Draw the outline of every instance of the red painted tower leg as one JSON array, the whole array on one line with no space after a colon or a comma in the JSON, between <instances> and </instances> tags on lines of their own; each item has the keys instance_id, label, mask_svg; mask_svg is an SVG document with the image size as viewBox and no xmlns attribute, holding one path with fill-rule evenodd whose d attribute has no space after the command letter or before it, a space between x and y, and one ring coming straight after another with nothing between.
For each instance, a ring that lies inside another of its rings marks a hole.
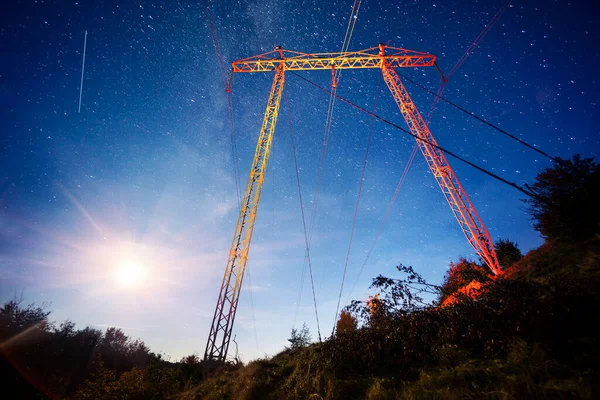
<instances>
[{"instance_id":1,"label":"red painted tower leg","mask_svg":"<svg viewBox=\"0 0 600 400\"><path fill-rule=\"evenodd\" d=\"M382 58L382 71L384 79L394 98L404 118L412 133L424 140L417 140L419 147L450 206L461 228L467 239L476 252L484 261L495 275L501 272L491 237L473 205L443 153L431 144L438 145L427 125L413 102L395 70Z\"/></svg>"}]
</instances>

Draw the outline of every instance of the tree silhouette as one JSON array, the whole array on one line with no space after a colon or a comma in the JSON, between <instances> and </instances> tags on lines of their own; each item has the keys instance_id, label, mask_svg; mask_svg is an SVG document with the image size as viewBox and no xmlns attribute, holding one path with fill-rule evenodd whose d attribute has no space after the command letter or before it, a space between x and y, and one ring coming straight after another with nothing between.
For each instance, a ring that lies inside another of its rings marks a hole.
<instances>
[{"instance_id":1,"label":"tree silhouette","mask_svg":"<svg viewBox=\"0 0 600 400\"><path fill-rule=\"evenodd\" d=\"M355 300L345 307L362 325L372 328L376 327L384 329L388 321L399 316L408 314L431 306L430 302L422 297L440 296L441 287L427 282L424 278L411 267L400 264L396 268L402 275L396 278L390 278L380 275L373 279L369 289L377 289L377 295L370 297L367 302Z\"/></svg>"},{"instance_id":2,"label":"tree silhouette","mask_svg":"<svg viewBox=\"0 0 600 400\"><path fill-rule=\"evenodd\" d=\"M180 361L181 364L192 365L198 364L200 363L200 359L197 353L193 353L193 354L186 356L182 357L182 358Z\"/></svg>"},{"instance_id":3,"label":"tree silhouette","mask_svg":"<svg viewBox=\"0 0 600 400\"><path fill-rule=\"evenodd\" d=\"M305 347L311 343L311 337L310 332L308 326L304 323L301 330L296 330L298 329L293 328L291 332L291 336L288 340L290 343L290 349L295 350L300 348Z\"/></svg>"},{"instance_id":4,"label":"tree silhouette","mask_svg":"<svg viewBox=\"0 0 600 400\"><path fill-rule=\"evenodd\" d=\"M569 160L560 159L551 167L538 174L534 183L530 188L540 199L525 199L534 220L534 226L547 240L570 243L583 241L592 237L600 232L600 189L600 166L593 162L593 158L582 158L577 154Z\"/></svg>"},{"instance_id":5,"label":"tree silhouette","mask_svg":"<svg viewBox=\"0 0 600 400\"><path fill-rule=\"evenodd\" d=\"M507 268L511 266L515 263L523 258L523 255L519 249L517 244L507 239L499 239L494 245L498 260L500 265L503 269Z\"/></svg>"},{"instance_id":6,"label":"tree silhouette","mask_svg":"<svg viewBox=\"0 0 600 400\"><path fill-rule=\"evenodd\" d=\"M5 303L0 309L0 340L4 341L12 336L23 332L29 329L34 329L40 331L44 331L51 326L48 319L50 312L45 310L45 304L40 307L32 304L23 307L23 297L18 298L16 297Z\"/></svg>"},{"instance_id":7,"label":"tree silhouette","mask_svg":"<svg viewBox=\"0 0 600 400\"><path fill-rule=\"evenodd\" d=\"M352 316L352 314L346 310L342 310L339 318L336 325L336 333L339 337L339 335L347 335L356 332L358 323L356 318Z\"/></svg>"}]
</instances>

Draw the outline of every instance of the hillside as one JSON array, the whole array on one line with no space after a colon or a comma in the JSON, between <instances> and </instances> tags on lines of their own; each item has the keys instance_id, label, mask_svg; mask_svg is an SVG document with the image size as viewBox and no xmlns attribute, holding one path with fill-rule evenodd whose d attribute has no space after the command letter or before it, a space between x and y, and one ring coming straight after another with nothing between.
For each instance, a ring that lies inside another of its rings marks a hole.
<instances>
[{"instance_id":1,"label":"hillside","mask_svg":"<svg viewBox=\"0 0 600 400\"><path fill-rule=\"evenodd\" d=\"M587 279L596 280L600 275L600 239L596 238L582 243L555 243L547 242L538 248L531 251L520 261L516 263L505 272L505 279L519 279L536 281L542 283L549 283L555 280L583 280Z\"/></svg>"},{"instance_id":2,"label":"hillside","mask_svg":"<svg viewBox=\"0 0 600 400\"><path fill-rule=\"evenodd\" d=\"M444 308L428 307L363 328L354 333L294 351L286 350L270 359L257 360L244 367L229 367L208 378L200 384L181 393L179 399L303 399L488 398L597 398L600 388L598 383L600 354L596 327L600 321L600 303L597 293L600 271L600 238L574 245L544 245L530 252L519 262L508 269L504 277L489 284L477 300L465 298L457 305Z\"/></svg>"}]
</instances>

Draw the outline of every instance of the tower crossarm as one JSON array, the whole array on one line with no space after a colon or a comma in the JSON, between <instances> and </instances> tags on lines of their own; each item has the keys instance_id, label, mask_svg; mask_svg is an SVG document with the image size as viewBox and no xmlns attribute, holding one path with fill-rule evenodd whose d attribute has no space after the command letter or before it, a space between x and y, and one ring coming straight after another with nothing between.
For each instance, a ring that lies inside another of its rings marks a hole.
<instances>
[{"instance_id":1,"label":"tower crossarm","mask_svg":"<svg viewBox=\"0 0 600 400\"><path fill-rule=\"evenodd\" d=\"M283 65L285 70L291 71L312 70L349 69L381 68L384 61L393 67L420 67L433 66L437 57L430 54L399 48L385 46L386 54L383 58L380 54L380 46L358 51L330 53L304 53L277 48L272 51L256 56L232 62L232 69L233 73L244 72L263 72L274 71L279 65Z\"/></svg>"}]
</instances>

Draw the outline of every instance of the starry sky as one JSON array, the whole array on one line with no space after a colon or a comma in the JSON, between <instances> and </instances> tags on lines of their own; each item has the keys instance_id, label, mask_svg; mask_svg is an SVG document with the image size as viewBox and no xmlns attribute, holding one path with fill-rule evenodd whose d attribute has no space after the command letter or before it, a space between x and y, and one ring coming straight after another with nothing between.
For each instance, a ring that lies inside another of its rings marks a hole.
<instances>
[{"instance_id":1,"label":"starry sky","mask_svg":"<svg viewBox=\"0 0 600 400\"><path fill-rule=\"evenodd\" d=\"M0 21L0 301L22 294L27 302L46 303L55 321L72 319L79 328L116 326L175 360L195 351L202 356L238 213L238 204L225 95L201 1L64 2L39 0L4 3ZM515 1L447 85L446 97L553 155L567 158L576 153L594 157L600 148L598 120L599 9L592 1ZM316 325L308 277L303 272L305 249L290 132L294 133L305 212L311 214L329 96L288 74L253 240L234 331L243 360L281 351L292 327L306 322L316 339ZM379 274L395 276L395 264L411 265L433 284L441 282L449 262L462 256L475 258L421 154L417 154L386 225L363 271L359 272L415 142L411 137L375 121L342 302L368 298L370 279ZM335 108L311 248L314 279L323 337L331 333L371 122L370 117L338 101ZM319 1L216 1L211 7L226 62L272 50L274 45L305 52L340 51L353 0ZM448 72L505 1L364 1L360 10L349 49L356 50L384 44L436 54L441 69ZM538 172L551 165L549 160L446 105L440 104L429 126L440 145L518 184L531 183ZM525 210L521 193L449 157L450 162L493 237L512 239L526 252L542 243ZM273 74L237 74L233 80L233 105L241 182L245 185ZM376 70L343 71L337 93L370 110L377 99L377 114L405 127L402 117ZM129 259L143 265L144 279L135 287L118 284L114 270ZM440 79L434 67L399 71L435 91ZM406 82L417 106L426 114L434 99L420 89ZM331 74L315 70L301 75L327 88ZM78 109L84 37L88 31L81 113Z\"/></svg>"}]
</instances>

